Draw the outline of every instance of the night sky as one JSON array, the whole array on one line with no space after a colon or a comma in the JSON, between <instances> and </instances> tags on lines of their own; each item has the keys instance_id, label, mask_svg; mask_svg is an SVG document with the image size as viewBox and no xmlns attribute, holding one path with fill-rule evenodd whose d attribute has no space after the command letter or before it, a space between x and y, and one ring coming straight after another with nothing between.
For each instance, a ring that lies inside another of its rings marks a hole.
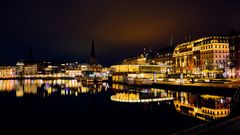
<instances>
[{"instance_id":1,"label":"night sky","mask_svg":"<svg viewBox=\"0 0 240 135\"><path fill-rule=\"evenodd\" d=\"M91 39L95 39L96 56L98 61L104 65L109 65L118 63L122 58L135 55L141 52L143 48L151 45L154 51L169 44L171 32L173 34L174 42L183 42L185 35L190 35L194 38L203 36L209 34L219 33L223 34L228 32L233 29L240 30L240 2L228 0L207 0L203 1L183 0L168 0L164 1L158 0L88 0L38 0L0 0L0 14L1 18L0 25L0 43L1 47L0 52L0 63L10 63L12 64L21 59L27 59L29 46L33 47L33 60L64 61L73 61L86 62L90 55Z\"/></svg>"}]
</instances>

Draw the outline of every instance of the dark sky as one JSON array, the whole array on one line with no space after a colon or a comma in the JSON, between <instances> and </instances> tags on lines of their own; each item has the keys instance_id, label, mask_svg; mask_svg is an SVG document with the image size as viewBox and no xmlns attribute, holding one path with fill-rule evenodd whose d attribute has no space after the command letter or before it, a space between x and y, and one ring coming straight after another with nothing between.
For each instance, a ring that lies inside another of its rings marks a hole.
<instances>
[{"instance_id":1,"label":"dark sky","mask_svg":"<svg viewBox=\"0 0 240 135\"><path fill-rule=\"evenodd\" d=\"M20 59L26 59L29 46L33 46L34 60L67 61L73 61L86 62L90 54L91 39L94 37L95 41L96 55L98 62L105 64L114 64L123 58L129 56L133 56L142 51L144 47L151 45L154 50L158 49L169 44L171 32L173 35L175 42L179 42L184 41L185 34L194 37L199 37L207 34L220 33L226 33L233 29L240 30L240 2L228 0L203 0L199 1L195 0L107 0L53 0L0 0L0 29L1 33L0 38L0 62L14 63Z\"/></svg>"}]
</instances>

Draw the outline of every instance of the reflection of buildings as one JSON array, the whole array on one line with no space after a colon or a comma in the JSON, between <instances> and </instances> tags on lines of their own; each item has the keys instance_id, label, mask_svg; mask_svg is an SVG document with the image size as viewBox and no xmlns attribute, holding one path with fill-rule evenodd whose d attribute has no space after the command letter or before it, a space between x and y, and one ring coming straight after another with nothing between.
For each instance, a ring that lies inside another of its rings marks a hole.
<instances>
[{"instance_id":1,"label":"reflection of buildings","mask_svg":"<svg viewBox=\"0 0 240 135\"><path fill-rule=\"evenodd\" d=\"M107 91L109 87L107 83L103 83L102 85L90 84L85 85L75 80L60 80L62 79L56 80L33 80L28 79L24 80L0 80L0 91L3 92L7 92L16 91L16 95L17 97L21 97L27 94L28 95L36 95L36 94L46 97L44 96L49 96L53 94L69 95L74 96L78 96L79 94L86 93L91 93L93 94L98 93L103 91Z\"/></svg>"},{"instance_id":2,"label":"reflection of buildings","mask_svg":"<svg viewBox=\"0 0 240 135\"><path fill-rule=\"evenodd\" d=\"M122 84L117 84L113 83L111 88L114 90L127 90L128 88L126 85Z\"/></svg>"},{"instance_id":3,"label":"reflection of buildings","mask_svg":"<svg viewBox=\"0 0 240 135\"><path fill-rule=\"evenodd\" d=\"M230 113L230 103L231 99L230 97L226 97L207 95L203 95L199 96L198 94L194 94L183 92L179 93L178 93L175 101L174 102L175 107L177 111L183 114L195 117L199 119L205 120L208 121L217 119L225 117L229 115Z\"/></svg>"},{"instance_id":4,"label":"reflection of buildings","mask_svg":"<svg viewBox=\"0 0 240 135\"><path fill-rule=\"evenodd\" d=\"M137 103L154 102L166 101L173 100L173 97L168 97L168 95L165 90L156 89L152 90L144 89L140 91L130 92L126 92L116 93L116 94L111 96L111 100L116 102L120 102Z\"/></svg>"}]
</instances>

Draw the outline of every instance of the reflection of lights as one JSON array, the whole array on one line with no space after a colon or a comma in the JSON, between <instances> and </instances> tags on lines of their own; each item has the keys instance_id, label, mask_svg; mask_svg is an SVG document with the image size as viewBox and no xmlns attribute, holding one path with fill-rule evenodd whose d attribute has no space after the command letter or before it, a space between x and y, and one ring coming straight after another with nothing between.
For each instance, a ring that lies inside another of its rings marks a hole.
<instances>
[{"instance_id":1,"label":"reflection of lights","mask_svg":"<svg viewBox=\"0 0 240 135\"><path fill-rule=\"evenodd\" d=\"M23 90L19 90L17 91L16 92L16 97L22 97L24 95L24 91Z\"/></svg>"},{"instance_id":2,"label":"reflection of lights","mask_svg":"<svg viewBox=\"0 0 240 135\"><path fill-rule=\"evenodd\" d=\"M206 98L216 99L225 98L222 96L210 95L206 94L205 95L201 95L201 97Z\"/></svg>"},{"instance_id":3,"label":"reflection of lights","mask_svg":"<svg viewBox=\"0 0 240 135\"><path fill-rule=\"evenodd\" d=\"M210 80L208 79L203 80L206 82L210 82Z\"/></svg>"},{"instance_id":4,"label":"reflection of lights","mask_svg":"<svg viewBox=\"0 0 240 135\"><path fill-rule=\"evenodd\" d=\"M222 99L219 101L222 103L224 103L224 100Z\"/></svg>"},{"instance_id":5,"label":"reflection of lights","mask_svg":"<svg viewBox=\"0 0 240 135\"><path fill-rule=\"evenodd\" d=\"M87 86L83 87L81 83L76 80L59 80L61 79L55 80L45 80L39 79L35 80L27 79L24 80L0 80L0 91L16 91L16 97L22 97L25 93L32 94L36 94L39 92L44 92L40 95L45 96L43 95L48 96L58 91L58 89L62 96L63 95L70 95L79 96L80 93L86 93L90 91L89 87L93 87L95 88L91 88L93 93L100 92L103 90L107 90L108 87L109 89L109 85L107 83L103 83L103 85L99 85ZM69 87L65 86L68 84L72 87ZM42 90L38 91L40 87L41 89ZM61 87L61 90L59 90L59 87Z\"/></svg>"},{"instance_id":6,"label":"reflection of lights","mask_svg":"<svg viewBox=\"0 0 240 135\"><path fill-rule=\"evenodd\" d=\"M166 101L175 99L172 97L164 98L160 98L146 99L134 99L136 100L132 99L133 100L129 99L120 99L116 98L113 96L111 96L111 99L112 101L121 102L136 103L142 103L149 102L153 102Z\"/></svg>"},{"instance_id":7,"label":"reflection of lights","mask_svg":"<svg viewBox=\"0 0 240 135\"><path fill-rule=\"evenodd\" d=\"M173 78L171 78L167 80L171 81L175 81L175 79Z\"/></svg>"},{"instance_id":8,"label":"reflection of lights","mask_svg":"<svg viewBox=\"0 0 240 135\"><path fill-rule=\"evenodd\" d=\"M140 92L144 93L150 93L150 90L149 89L145 89Z\"/></svg>"},{"instance_id":9,"label":"reflection of lights","mask_svg":"<svg viewBox=\"0 0 240 135\"><path fill-rule=\"evenodd\" d=\"M76 90L75 95L76 96L78 96L78 92Z\"/></svg>"},{"instance_id":10,"label":"reflection of lights","mask_svg":"<svg viewBox=\"0 0 240 135\"><path fill-rule=\"evenodd\" d=\"M82 89L82 93L87 93L89 90L90 89L86 87L82 87L81 91Z\"/></svg>"},{"instance_id":11,"label":"reflection of lights","mask_svg":"<svg viewBox=\"0 0 240 135\"><path fill-rule=\"evenodd\" d=\"M163 101L172 100L175 98L171 97L157 98L150 98L144 99L140 99L140 96L138 92L137 94L131 93L130 94L124 93L118 93L115 95L111 96L111 100L117 102L122 102L135 103L139 103L152 102L156 102Z\"/></svg>"},{"instance_id":12,"label":"reflection of lights","mask_svg":"<svg viewBox=\"0 0 240 135\"><path fill-rule=\"evenodd\" d=\"M61 90L61 95L65 95L65 90Z\"/></svg>"}]
</instances>

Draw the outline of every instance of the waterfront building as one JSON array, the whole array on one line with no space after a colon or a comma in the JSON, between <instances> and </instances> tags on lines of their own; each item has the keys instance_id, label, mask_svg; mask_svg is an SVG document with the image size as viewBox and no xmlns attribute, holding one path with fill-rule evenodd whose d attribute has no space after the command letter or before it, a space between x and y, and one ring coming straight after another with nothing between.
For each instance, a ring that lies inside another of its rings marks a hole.
<instances>
[{"instance_id":1,"label":"waterfront building","mask_svg":"<svg viewBox=\"0 0 240 135\"><path fill-rule=\"evenodd\" d=\"M193 52L194 42L189 41L189 42L182 43L178 45L177 46L174 50L173 55L173 56L175 63L175 69L176 67L175 72L178 73L191 73L193 65Z\"/></svg>"},{"instance_id":2,"label":"waterfront building","mask_svg":"<svg viewBox=\"0 0 240 135\"><path fill-rule=\"evenodd\" d=\"M161 66L163 68L159 69L161 70L160 72L162 73L169 74L173 72L174 68L173 54L174 48L175 47L171 46L169 47L161 48L154 56L152 60L153 60L153 64L154 63Z\"/></svg>"},{"instance_id":3,"label":"waterfront building","mask_svg":"<svg viewBox=\"0 0 240 135\"><path fill-rule=\"evenodd\" d=\"M195 40L194 40L179 44L174 50L173 55L175 63L175 68L176 73L182 73L188 75L194 74L196 76L208 77L213 78L224 76L225 77L229 77L227 69L228 65L228 61L230 60L229 55L229 48L228 37L224 36L209 36L207 37L202 38Z\"/></svg>"},{"instance_id":4,"label":"waterfront building","mask_svg":"<svg viewBox=\"0 0 240 135\"><path fill-rule=\"evenodd\" d=\"M32 75L37 75L38 69L38 65L36 64L25 63L23 69L23 74L27 76Z\"/></svg>"},{"instance_id":5,"label":"waterfront building","mask_svg":"<svg viewBox=\"0 0 240 135\"><path fill-rule=\"evenodd\" d=\"M16 75L16 67L12 66L0 66L0 78L14 78Z\"/></svg>"},{"instance_id":6,"label":"waterfront building","mask_svg":"<svg viewBox=\"0 0 240 135\"><path fill-rule=\"evenodd\" d=\"M23 72L24 62L22 61L18 61L16 64L16 76L19 77L23 76Z\"/></svg>"},{"instance_id":7,"label":"waterfront building","mask_svg":"<svg viewBox=\"0 0 240 135\"><path fill-rule=\"evenodd\" d=\"M122 64L124 64L129 65L127 64L132 65L137 64L138 65L142 65L147 64L147 58L142 54L138 57L134 57L128 58L123 60Z\"/></svg>"},{"instance_id":8,"label":"waterfront building","mask_svg":"<svg viewBox=\"0 0 240 135\"><path fill-rule=\"evenodd\" d=\"M66 70L65 71L67 76L73 76L71 77L80 76L82 75L81 67L81 64L80 64L77 62L73 63L67 63L66 66Z\"/></svg>"},{"instance_id":9,"label":"waterfront building","mask_svg":"<svg viewBox=\"0 0 240 135\"><path fill-rule=\"evenodd\" d=\"M143 53L142 53L138 56L131 57L127 58L122 61L122 64L129 65L144 65L151 64L155 64L153 60L154 55L153 54L152 49L151 51L151 47L149 47L149 51L146 51L146 48L144 48Z\"/></svg>"},{"instance_id":10,"label":"waterfront building","mask_svg":"<svg viewBox=\"0 0 240 135\"><path fill-rule=\"evenodd\" d=\"M159 65L114 65L110 67L113 69L112 81L115 82L119 82L128 83L130 82L135 83L138 81L139 83L148 84L152 83L153 81L156 82L157 80L157 78L163 77L161 73L160 72L161 66Z\"/></svg>"},{"instance_id":11,"label":"waterfront building","mask_svg":"<svg viewBox=\"0 0 240 135\"><path fill-rule=\"evenodd\" d=\"M240 75L240 34L235 33L229 36L229 47L230 59L229 63L230 61L230 65L229 69L230 67L229 73L231 77L238 77L239 79Z\"/></svg>"}]
</instances>

